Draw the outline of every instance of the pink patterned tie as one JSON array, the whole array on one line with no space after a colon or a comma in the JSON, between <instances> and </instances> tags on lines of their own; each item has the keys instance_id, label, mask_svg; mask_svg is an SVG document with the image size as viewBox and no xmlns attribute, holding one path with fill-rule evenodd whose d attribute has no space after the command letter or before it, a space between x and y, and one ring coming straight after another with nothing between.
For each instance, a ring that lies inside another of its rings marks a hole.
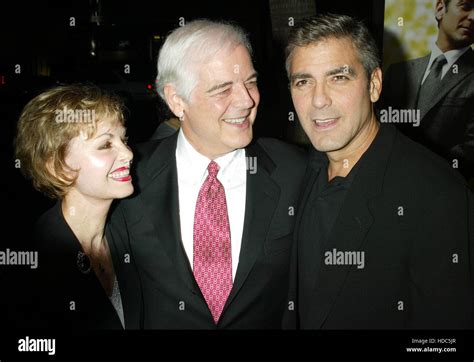
<instances>
[{"instance_id":1,"label":"pink patterned tie","mask_svg":"<svg viewBox=\"0 0 474 362\"><path fill-rule=\"evenodd\" d=\"M232 263L230 229L224 187L216 177L220 167L212 160L208 166L208 175L199 192L196 205L194 221L194 230L193 273L212 314L215 323L217 324L227 299L232 289Z\"/></svg>"}]
</instances>

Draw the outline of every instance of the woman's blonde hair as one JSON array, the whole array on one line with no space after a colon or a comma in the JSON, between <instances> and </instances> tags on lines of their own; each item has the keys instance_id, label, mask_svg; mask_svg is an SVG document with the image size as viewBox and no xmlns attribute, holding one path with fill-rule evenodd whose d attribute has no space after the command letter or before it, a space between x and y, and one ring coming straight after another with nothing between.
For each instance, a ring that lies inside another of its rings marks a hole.
<instances>
[{"instance_id":1,"label":"woman's blonde hair","mask_svg":"<svg viewBox=\"0 0 474 362\"><path fill-rule=\"evenodd\" d=\"M25 177L31 179L34 187L39 191L51 198L63 198L78 176L65 162L70 141L75 137L82 135L89 139L96 133L98 123L104 120L114 120L124 125L123 104L119 98L93 85L85 84L75 84L55 87L40 94L33 99L24 107L17 125L17 133L15 141L15 156L20 162L20 168Z\"/></svg>"}]
</instances>

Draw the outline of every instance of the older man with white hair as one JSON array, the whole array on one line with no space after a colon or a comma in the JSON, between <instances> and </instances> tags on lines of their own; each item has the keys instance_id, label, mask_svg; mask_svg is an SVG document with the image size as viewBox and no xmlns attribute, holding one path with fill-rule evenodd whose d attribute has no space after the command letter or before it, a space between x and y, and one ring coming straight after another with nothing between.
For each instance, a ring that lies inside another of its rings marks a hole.
<instances>
[{"instance_id":1,"label":"older man with white hair","mask_svg":"<svg viewBox=\"0 0 474 362\"><path fill-rule=\"evenodd\" d=\"M197 20L175 30L169 35L159 54L157 84L158 93L181 123L180 131L163 140L155 140L138 147L135 154L137 191L135 196L119 203L112 215L108 230L108 236L123 297L125 314L135 315L136 326L148 329L280 329L287 293L289 261L295 210L307 159L299 149L276 140L264 139L253 142L252 127L256 118L260 95L257 86L257 73L252 64L250 43L241 28L227 23Z\"/></svg>"}]
</instances>

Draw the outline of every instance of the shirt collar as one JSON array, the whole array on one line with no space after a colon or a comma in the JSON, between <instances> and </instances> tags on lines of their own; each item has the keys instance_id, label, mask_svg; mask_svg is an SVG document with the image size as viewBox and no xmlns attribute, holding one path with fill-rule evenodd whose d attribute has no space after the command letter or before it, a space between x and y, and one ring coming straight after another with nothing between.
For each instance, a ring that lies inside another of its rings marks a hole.
<instances>
[{"instance_id":1,"label":"shirt collar","mask_svg":"<svg viewBox=\"0 0 474 362\"><path fill-rule=\"evenodd\" d=\"M181 128L178 135L176 154L177 160L181 167L179 171L185 175L185 179L190 180L194 183L202 183L207 175L207 168L211 160L194 149L185 136L183 131ZM236 162L239 160L245 159L245 149L238 149L219 157L214 160L219 166L219 171L217 178L221 181L225 179L230 182L232 180L235 173L239 171L239 166L245 168L245 162Z\"/></svg>"},{"instance_id":2,"label":"shirt collar","mask_svg":"<svg viewBox=\"0 0 474 362\"><path fill-rule=\"evenodd\" d=\"M458 49L450 50L444 53L440 50L436 43L437 42L433 42L431 48L431 54L427 69L431 69L431 66L434 61L438 56L442 54L446 57L447 63L448 68L450 68L470 47L470 45L467 46L463 48Z\"/></svg>"},{"instance_id":3,"label":"shirt collar","mask_svg":"<svg viewBox=\"0 0 474 362\"><path fill-rule=\"evenodd\" d=\"M332 180L328 182L328 176L327 174L329 163L328 157L325 153L317 151L312 147L310 163L313 168L321 170L319 174L321 185L335 187L343 186L342 187L348 188L354 179L361 162L364 157L366 153L364 153L358 161L352 168L348 175L346 177L336 176Z\"/></svg>"}]
</instances>

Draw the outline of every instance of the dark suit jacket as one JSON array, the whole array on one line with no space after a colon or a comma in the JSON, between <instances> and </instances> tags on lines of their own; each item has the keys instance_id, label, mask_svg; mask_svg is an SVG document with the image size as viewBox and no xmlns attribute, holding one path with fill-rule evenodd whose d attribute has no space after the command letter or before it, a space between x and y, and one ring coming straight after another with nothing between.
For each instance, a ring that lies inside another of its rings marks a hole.
<instances>
[{"instance_id":1,"label":"dark suit jacket","mask_svg":"<svg viewBox=\"0 0 474 362\"><path fill-rule=\"evenodd\" d=\"M451 163L454 158L459 159L459 170L469 177L474 176L474 51L469 50L461 56L453 66L457 66L457 74L452 67L441 81L441 88L426 108L420 108L420 114L421 122L420 127L414 127L410 124L400 124L400 129L411 138L423 144L435 152L448 159ZM379 107L386 109L390 106L397 109L414 109L417 99L421 81L429 61L430 55L424 57L392 65L387 70L384 76L382 96Z\"/></svg>"},{"instance_id":2,"label":"dark suit jacket","mask_svg":"<svg viewBox=\"0 0 474 362\"><path fill-rule=\"evenodd\" d=\"M161 141L151 141L134 152L138 160L136 169L137 193L134 197L120 201L110 220L108 231L108 239L115 256L115 264L124 293L136 299L124 307L135 307L135 315L141 315L144 329L208 329L223 328L246 329L280 328L288 290L288 272L294 222L297 199L306 166L306 157L300 150L276 140L263 139L246 147L246 157L257 157L257 172L253 174L248 171L246 205L243 235L238 268L232 290L217 326L213 322L212 316L195 280L181 241L179 212L177 171L175 155L178 133ZM132 256L131 263L122 262L127 255ZM140 301L139 284L142 288L143 300Z\"/></svg>"},{"instance_id":3,"label":"dark suit jacket","mask_svg":"<svg viewBox=\"0 0 474 362\"><path fill-rule=\"evenodd\" d=\"M57 202L54 206L41 216L37 223L35 234L35 246L38 251L38 268L33 274L33 295L31 308L35 309L35 322L40 327L73 330L98 329L123 329L120 320L113 306L102 287L93 270L86 274L80 271L77 264L77 255L82 249L78 240L66 222L62 214L60 202ZM71 301L75 303L75 310L70 310Z\"/></svg>"},{"instance_id":4,"label":"dark suit jacket","mask_svg":"<svg viewBox=\"0 0 474 362\"><path fill-rule=\"evenodd\" d=\"M474 300L473 295L473 275L474 199L461 176L436 155L405 137L391 125L381 125L378 135L361 160L356 174L323 251L316 254L317 234L310 243L300 233L302 221L306 222L312 206L306 202L311 189L321 169L309 166L295 229L296 242L292 253L290 299L296 302L296 310L286 315L286 328L298 326L303 329L331 329L472 328ZM342 251L365 252L365 268L359 269L353 265L332 265L325 262L325 251ZM326 157L315 150L312 157Z\"/></svg>"}]
</instances>

